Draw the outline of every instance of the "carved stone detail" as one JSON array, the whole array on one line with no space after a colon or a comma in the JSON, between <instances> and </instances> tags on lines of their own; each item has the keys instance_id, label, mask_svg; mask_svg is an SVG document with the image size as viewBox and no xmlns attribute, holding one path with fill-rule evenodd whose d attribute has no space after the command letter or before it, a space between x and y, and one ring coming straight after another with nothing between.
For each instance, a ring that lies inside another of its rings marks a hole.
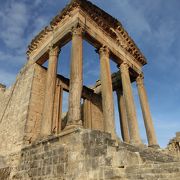
<instances>
[{"instance_id":1,"label":"carved stone detail","mask_svg":"<svg viewBox=\"0 0 180 180\"><path fill-rule=\"evenodd\" d=\"M147 64L146 63L146 59L145 58L134 42L125 30L120 22L90 2L86 0L83 1L79 0L73 0L67 7L52 20L49 26L45 27L45 29L40 32L32 41L28 47L27 53L28 57L32 54L31 53L41 46L42 42L44 42L45 38L49 36L49 33L56 29L60 22L61 22L68 17L70 17L74 9L80 9L86 13L98 26L100 28L110 37L116 42L118 46L120 46L127 52L133 56L135 61L139 62L143 65ZM78 32L77 35L79 34Z\"/></svg>"},{"instance_id":2,"label":"carved stone detail","mask_svg":"<svg viewBox=\"0 0 180 180\"><path fill-rule=\"evenodd\" d=\"M119 67L119 68L121 72L122 73L126 73L128 70L129 69L129 65L125 62L123 62Z\"/></svg>"},{"instance_id":3,"label":"carved stone detail","mask_svg":"<svg viewBox=\"0 0 180 180\"><path fill-rule=\"evenodd\" d=\"M82 27L78 25L78 26L72 28L72 32L73 36L77 36L75 35L79 36L82 36L83 31L84 31L83 27Z\"/></svg>"},{"instance_id":4,"label":"carved stone detail","mask_svg":"<svg viewBox=\"0 0 180 180\"><path fill-rule=\"evenodd\" d=\"M104 45L105 46L102 46L99 50L100 57L101 56L105 56L109 57L110 51L108 47Z\"/></svg>"},{"instance_id":5,"label":"carved stone detail","mask_svg":"<svg viewBox=\"0 0 180 180\"><path fill-rule=\"evenodd\" d=\"M59 56L59 55L61 51L61 49L57 46L55 47L51 45L50 47L49 45L49 56Z\"/></svg>"},{"instance_id":6,"label":"carved stone detail","mask_svg":"<svg viewBox=\"0 0 180 180\"><path fill-rule=\"evenodd\" d=\"M137 85L142 86L143 86L144 82L144 77L143 73L139 75L136 79L136 81Z\"/></svg>"}]
</instances>

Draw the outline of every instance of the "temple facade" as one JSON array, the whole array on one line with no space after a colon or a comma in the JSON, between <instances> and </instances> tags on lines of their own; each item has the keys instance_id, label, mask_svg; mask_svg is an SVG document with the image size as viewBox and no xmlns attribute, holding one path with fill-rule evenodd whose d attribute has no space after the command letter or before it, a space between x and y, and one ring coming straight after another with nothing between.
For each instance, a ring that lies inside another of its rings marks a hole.
<instances>
[{"instance_id":1,"label":"temple facade","mask_svg":"<svg viewBox=\"0 0 180 180\"><path fill-rule=\"evenodd\" d=\"M131 38L119 22L99 8L86 1L72 1L62 12L54 18L48 26L35 37L29 46L27 52L29 65L36 64L41 66L48 60L48 66L46 76L42 112L40 131L38 136L42 137L50 135L54 133L58 134L64 130L81 126L89 129L96 129L110 133L113 138L116 139L113 95L113 91L117 91L122 136L124 141L131 144L138 145L142 144L138 127L138 123L131 84L135 81L137 85L147 136L149 146L159 147L158 146L145 88L142 67L146 64L146 60ZM99 55L100 67L100 81L92 88L83 86L83 40L87 41L93 45ZM62 47L69 41L72 41L70 77L65 85L62 78L57 78L57 71L58 57ZM67 91L69 95L67 119L66 125L62 129L62 121L61 117L62 109L62 99L63 91ZM110 69L110 62L111 58L117 65L117 71L116 75L119 78L112 82L112 75ZM98 110L96 117L91 116ZM83 100L83 104L81 107L81 97ZM90 124L94 125L91 128Z\"/></svg>"},{"instance_id":2,"label":"temple facade","mask_svg":"<svg viewBox=\"0 0 180 180\"><path fill-rule=\"evenodd\" d=\"M135 168L150 164L164 163L179 163L176 157L162 152L157 141L152 119L144 82L144 77L142 68L147 62L144 56L118 20L117 20L90 2L85 0L72 0L32 41L28 47L27 54L27 62L18 75L13 86L7 89L4 85L0 85L0 179L37 180L78 179L86 180L93 179L128 179L135 178L134 172L129 170ZM99 55L100 69L100 79L97 79L93 87L88 87L84 85L83 76L83 41L85 40L91 44ZM57 73L59 57L62 47L71 41L72 46L71 53L70 78L65 77ZM132 89L132 82L136 82L148 141L148 146L143 144L139 133L138 122ZM115 116L114 109L113 92L116 92L118 105L120 123L120 127L115 127ZM63 113L63 95L66 91L69 95L68 104L68 111ZM110 60L115 62L117 66L117 72L112 74L110 67ZM116 133L116 128L120 128L122 139L119 139ZM47 69L43 66L46 61L49 63ZM141 177L144 171L142 170L136 178ZM158 167L152 165L151 172Z\"/></svg>"}]
</instances>

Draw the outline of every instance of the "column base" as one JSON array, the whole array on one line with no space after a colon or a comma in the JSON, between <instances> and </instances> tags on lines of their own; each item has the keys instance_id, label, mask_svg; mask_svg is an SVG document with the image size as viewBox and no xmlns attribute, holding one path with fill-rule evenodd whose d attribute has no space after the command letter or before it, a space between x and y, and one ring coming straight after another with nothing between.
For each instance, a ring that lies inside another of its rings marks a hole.
<instances>
[{"instance_id":1,"label":"column base","mask_svg":"<svg viewBox=\"0 0 180 180\"><path fill-rule=\"evenodd\" d=\"M79 128L83 128L82 124L82 120L76 120L74 121L73 121L67 124L65 128L64 129L64 130L75 129Z\"/></svg>"},{"instance_id":2,"label":"column base","mask_svg":"<svg viewBox=\"0 0 180 180\"><path fill-rule=\"evenodd\" d=\"M160 149L160 146L157 144L153 145L148 145L148 147L156 149Z\"/></svg>"},{"instance_id":3,"label":"column base","mask_svg":"<svg viewBox=\"0 0 180 180\"><path fill-rule=\"evenodd\" d=\"M142 141L130 140L129 144L134 145L132 146L145 147L146 145L141 142Z\"/></svg>"},{"instance_id":4,"label":"column base","mask_svg":"<svg viewBox=\"0 0 180 180\"><path fill-rule=\"evenodd\" d=\"M119 139L116 133L116 132L107 132L111 134L111 138L114 140L119 141L117 140L121 141L120 138Z\"/></svg>"}]
</instances>

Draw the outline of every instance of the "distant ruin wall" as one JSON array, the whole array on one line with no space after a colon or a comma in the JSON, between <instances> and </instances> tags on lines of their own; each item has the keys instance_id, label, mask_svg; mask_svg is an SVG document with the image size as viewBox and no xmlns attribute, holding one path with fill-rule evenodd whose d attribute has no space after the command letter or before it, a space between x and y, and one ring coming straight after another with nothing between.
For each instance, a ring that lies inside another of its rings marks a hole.
<instances>
[{"instance_id":1,"label":"distant ruin wall","mask_svg":"<svg viewBox=\"0 0 180 180\"><path fill-rule=\"evenodd\" d=\"M180 157L180 132L177 132L176 135L177 136L170 140L170 141L167 147L167 150L171 153Z\"/></svg>"},{"instance_id":2,"label":"distant ruin wall","mask_svg":"<svg viewBox=\"0 0 180 180\"><path fill-rule=\"evenodd\" d=\"M0 91L0 155L4 156L10 153L12 153L20 150L23 142L24 130L25 125L27 117L28 109L29 102L31 89L33 76L34 72L34 64L29 67L25 66L21 71L18 76L15 83L14 84L11 88L7 89L4 91Z\"/></svg>"}]
</instances>

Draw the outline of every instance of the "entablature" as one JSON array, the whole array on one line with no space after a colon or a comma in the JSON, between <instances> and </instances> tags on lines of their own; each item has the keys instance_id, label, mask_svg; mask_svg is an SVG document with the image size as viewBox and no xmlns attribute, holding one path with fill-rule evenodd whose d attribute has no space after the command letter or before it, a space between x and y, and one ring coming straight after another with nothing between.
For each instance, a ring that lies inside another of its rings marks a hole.
<instances>
[{"instance_id":1,"label":"entablature","mask_svg":"<svg viewBox=\"0 0 180 180\"><path fill-rule=\"evenodd\" d=\"M73 0L63 11L52 20L49 26L39 33L39 35L34 38L28 48L27 54L30 61L36 62L39 64L43 64L48 58L49 46L56 45L61 47L71 40L71 34L72 28L78 25L82 26L84 29L84 38L96 48L100 48L102 45L106 45L110 50L110 56L117 64L121 64L122 62L126 62L132 70L133 69L137 74L141 73L142 66L146 64L146 60L134 43L122 26L121 23L91 3L87 1L77 0ZM86 3L91 4L88 11ZM94 11L91 9L95 7ZM136 54L140 52L140 55ZM131 53L134 52L135 54Z\"/></svg>"}]
</instances>

